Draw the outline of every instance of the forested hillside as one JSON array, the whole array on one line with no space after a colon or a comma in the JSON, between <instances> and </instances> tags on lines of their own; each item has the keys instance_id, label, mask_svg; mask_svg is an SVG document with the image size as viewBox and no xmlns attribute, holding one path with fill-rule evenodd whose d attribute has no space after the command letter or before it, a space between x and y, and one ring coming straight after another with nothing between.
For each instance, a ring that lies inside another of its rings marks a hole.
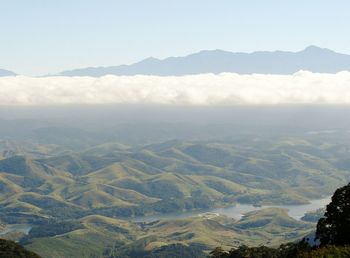
<instances>
[{"instance_id":1,"label":"forested hillside","mask_svg":"<svg viewBox=\"0 0 350 258\"><path fill-rule=\"evenodd\" d=\"M0 257L3 258L40 258L40 256L39 256L33 252L27 250L20 245L15 243L15 242L2 239L0 239Z\"/></svg>"}]
</instances>

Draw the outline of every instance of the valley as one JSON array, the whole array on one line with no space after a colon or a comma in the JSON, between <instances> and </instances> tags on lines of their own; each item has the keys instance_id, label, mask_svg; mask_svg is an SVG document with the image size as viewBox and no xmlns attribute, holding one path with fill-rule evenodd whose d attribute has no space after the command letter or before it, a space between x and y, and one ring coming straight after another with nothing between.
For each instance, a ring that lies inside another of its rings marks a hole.
<instances>
[{"instance_id":1,"label":"valley","mask_svg":"<svg viewBox=\"0 0 350 258\"><path fill-rule=\"evenodd\" d=\"M1 1L0 27L2 47L0 69L0 258L350 258L350 50L349 45L350 1L97 1L47 1L39 0L17 1Z\"/></svg>"},{"instance_id":2,"label":"valley","mask_svg":"<svg viewBox=\"0 0 350 258\"><path fill-rule=\"evenodd\" d=\"M323 207L329 202L329 196L337 187L346 183L350 177L347 158L350 151L350 145L342 139L348 137L348 131L286 134L259 134L239 133L230 137L202 140L181 139L139 144L113 142L96 132L88 133L95 136L76 137L76 130L61 128L62 136L56 133L52 134L50 128L40 129L41 138L33 134L24 141L18 137L11 137L1 141L0 146L2 157L0 161L0 220L3 226L2 237L18 241L27 248L44 257L140 257L148 252L161 251L179 244L199 253L206 252L218 246L228 249L242 245L256 246L260 245L277 246L282 243L297 240L315 231L315 219L306 219L312 216L321 216L308 213ZM7 230L12 227L16 228L16 224L25 229Z\"/></svg>"}]
</instances>

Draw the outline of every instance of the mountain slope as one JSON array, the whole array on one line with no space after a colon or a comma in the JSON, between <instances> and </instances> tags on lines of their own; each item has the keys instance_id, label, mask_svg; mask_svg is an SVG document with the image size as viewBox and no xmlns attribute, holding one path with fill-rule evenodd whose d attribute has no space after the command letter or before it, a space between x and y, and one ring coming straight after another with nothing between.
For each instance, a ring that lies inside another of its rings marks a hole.
<instances>
[{"instance_id":1,"label":"mountain slope","mask_svg":"<svg viewBox=\"0 0 350 258\"><path fill-rule=\"evenodd\" d=\"M159 213L167 213L217 207L235 203L266 204L300 204L312 199L320 198L334 189L348 181L350 177L348 159L350 145L342 143L344 138L327 140L317 135L308 135L301 138L252 138L243 142L234 140L218 141L174 141L138 146L121 146L117 144L105 144L77 152L65 152L60 155L50 155L38 159L25 156L4 157L0 162L0 218L9 223L16 218L25 218L37 221L50 217L58 219L79 218L87 215L96 214L121 218Z\"/></svg>"},{"instance_id":2,"label":"mountain slope","mask_svg":"<svg viewBox=\"0 0 350 258\"><path fill-rule=\"evenodd\" d=\"M14 72L3 69L0 69L0 77L7 76L15 76L16 74Z\"/></svg>"},{"instance_id":3,"label":"mountain slope","mask_svg":"<svg viewBox=\"0 0 350 258\"><path fill-rule=\"evenodd\" d=\"M314 228L314 224L295 220L289 217L285 210L277 209L267 209L246 214L243 221L236 221L230 218L212 213L205 213L200 215L182 219L163 220L146 223L134 223L118 219L95 215L82 218L78 221L63 222L55 224L44 225L40 225L30 232L25 243L26 248L34 251L45 257L92 257L101 257L102 252L109 255L102 257L142 257L143 252L155 251L162 247L180 244L201 250L209 250L219 245L228 249L242 244L249 245L262 245L275 246L284 242L297 240L310 233ZM67 232L62 233L62 228L68 228Z\"/></svg>"},{"instance_id":4,"label":"mountain slope","mask_svg":"<svg viewBox=\"0 0 350 258\"><path fill-rule=\"evenodd\" d=\"M12 241L4 240L5 239L0 239L0 257L7 258L13 257L13 258L17 257L36 258L41 258L36 253L26 250L26 249Z\"/></svg>"},{"instance_id":5,"label":"mountain slope","mask_svg":"<svg viewBox=\"0 0 350 258\"><path fill-rule=\"evenodd\" d=\"M337 53L331 50L314 46L310 46L299 52L276 51L272 52L264 51L249 53L237 53L218 50L201 51L201 52L182 57L170 57L162 60L154 58L149 58L135 64L127 65L104 67L92 67L61 72L60 75L65 76L90 76L97 77L109 74L114 75L135 75L140 74L147 75L174 76L192 74L232 72L242 74L260 73L267 74L292 74L301 70L307 70L312 72L329 73L334 73L346 70L350 70L350 55Z\"/></svg>"}]
</instances>

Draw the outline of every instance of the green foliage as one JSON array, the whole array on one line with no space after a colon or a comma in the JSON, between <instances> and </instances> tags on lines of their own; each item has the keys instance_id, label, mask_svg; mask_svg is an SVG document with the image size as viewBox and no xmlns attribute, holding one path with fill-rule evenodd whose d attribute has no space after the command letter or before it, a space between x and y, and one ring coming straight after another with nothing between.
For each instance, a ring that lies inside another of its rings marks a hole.
<instances>
[{"instance_id":1,"label":"green foliage","mask_svg":"<svg viewBox=\"0 0 350 258\"><path fill-rule=\"evenodd\" d=\"M104 257L109 258L170 258L168 257L175 258L205 258L206 256L204 252L201 249L194 246L187 246L180 244L172 244L170 245L166 245L159 248L156 248L150 251L133 249L123 253L111 254L105 253Z\"/></svg>"},{"instance_id":2,"label":"green foliage","mask_svg":"<svg viewBox=\"0 0 350 258\"><path fill-rule=\"evenodd\" d=\"M246 246L241 246L235 250L231 250L228 254L228 257L237 258L249 257L252 258L277 258L278 252L277 250L264 246L258 247L254 247L250 248Z\"/></svg>"},{"instance_id":3,"label":"green foliage","mask_svg":"<svg viewBox=\"0 0 350 258\"><path fill-rule=\"evenodd\" d=\"M304 242L302 241L298 243L290 243L282 245L277 249L264 246L257 247L253 247L241 246L226 253L224 252L224 258L293 258L300 257L301 253L311 248Z\"/></svg>"},{"instance_id":4,"label":"green foliage","mask_svg":"<svg viewBox=\"0 0 350 258\"><path fill-rule=\"evenodd\" d=\"M323 218L320 219L317 225L316 238L320 240L321 245L333 244L334 245L350 245L350 236L349 238L350 230L350 182L349 184L336 190L329 205L327 205L326 212Z\"/></svg>"},{"instance_id":5,"label":"green foliage","mask_svg":"<svg viewBox=\"0 0 350 258\"><path fill-rule=\"evenodd\" d=\"M174 244L172 245L168 245L155 249L148 253L143 257L129 257L132 258L170 258L168 257L177 258L203 258L206 256L205 255L200 249L193 246L188 247L180 244Z\"/></svg>"},{"instance_id":6,"label":"green foliage","mask_svg":"<svg viewBox=\"0 0 350 258\"><path fill-rule=\"evenodd\" d=\"M210 256L208 257L213 258L227 258L229 255L230 254L226 252L222 249L224 248L218 247L215 248L215 249L210 252Z\"/></svg>"},{"instance_id":7,"label":"green foliage","mask_svg":"<svg viewBox=\"0 0 350 258\"><path fill-rule=\"evenodd\" d=\"M253 247L241 246L228 252L226 252L219 248L214 249L210 254L209 258L321 258L346 258L350 257L350 247L325 246L320 248L312 248L302 241L298 243L290 243L285 245L281 245L280 247L275 249L264 246L257 247Z\"/></svg>"},{"instance_id":8,"label":"green foliage","mask_svg":"<svg viewBox=\"0 0 350 258\"><path fill-rule=\"evenodd\" d=\"M59 222L53 221L49 221L44 223L43 224L34 226L30 231L28 235L21 239L21 244L28 244L30 240L31 239L35 238L50 237L63 234L69 232L79 229L83 229L84 227L81 222L77 221L65 221Z\"/></svg>"},{"instance_id":9,"label":"green foliage","mask_svg":"<svg viewBox=\"0 0 350 258\"><path fill-rule=\"evenodd\" d=\"M40 256L39 256L33 252L27 250L21 246L12 241L11 241L0 239L0 258L40 258Z\"/></svg>"},{"instance_id":10,"label":"green foliage","mask_svg":"<svg viewBox=\"0 0 350 258\"><path fill-rule=\"evenodd\" d=\"M321 258L319 257L326 258L346 258L350 257L350 247L344 247L338 246L329 245L319 248L317 248L308 252L301 254L301 258Z\"/></svg>"}]
</instances>

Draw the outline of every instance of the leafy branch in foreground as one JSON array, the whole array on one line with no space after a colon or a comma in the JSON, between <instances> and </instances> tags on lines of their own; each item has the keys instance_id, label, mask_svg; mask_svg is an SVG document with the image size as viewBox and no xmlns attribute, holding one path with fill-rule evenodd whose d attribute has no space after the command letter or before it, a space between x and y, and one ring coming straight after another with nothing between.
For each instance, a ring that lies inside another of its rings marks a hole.
<instances>
[{"instance_id":1,"label":"leafy branch in foreground","mask_svg":"<svg viewBox=\"0 0 350 258\"><path fill-rule=\"evenodd\" d=\"M327 205L326 211L323 218L318 221L316 234L316 238L320 240L321 245L325 245L329 244L334 245L350 245L350 236L349 238L350 230L350 182L349 184L336 190L329 205Z\"/></svg>"}]
</instances>

